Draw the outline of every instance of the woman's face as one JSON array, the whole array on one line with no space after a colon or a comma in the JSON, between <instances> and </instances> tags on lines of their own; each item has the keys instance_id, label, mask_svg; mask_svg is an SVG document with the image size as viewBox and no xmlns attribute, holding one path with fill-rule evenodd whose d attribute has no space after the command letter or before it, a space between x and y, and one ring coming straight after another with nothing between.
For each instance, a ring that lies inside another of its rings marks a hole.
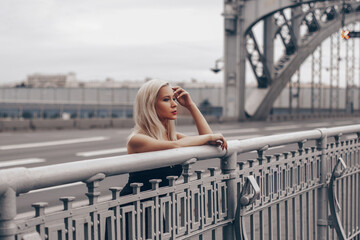
<instances>
[{"instance_id":1,"label":"woman's face","mask_svg":"<svg viewBox=\"0 0 360 240\"><path fill-rule=\"evenodd\" d=\"M177 105L175 101L176 99L174 95L172 88L168 85L162 87L159 91L155 106L157 114L160 120L163 121L168 119L171 120L175 120L177 117Z\"/></svg>"}]
</instances>

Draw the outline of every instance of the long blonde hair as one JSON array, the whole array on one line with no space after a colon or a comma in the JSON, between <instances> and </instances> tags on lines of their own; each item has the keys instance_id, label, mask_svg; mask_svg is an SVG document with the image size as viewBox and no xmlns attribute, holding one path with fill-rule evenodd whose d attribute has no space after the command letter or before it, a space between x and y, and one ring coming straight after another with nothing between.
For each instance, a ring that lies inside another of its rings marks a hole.
<instances>
[{"instance_id":1,"label":"long blonde hair","mask_svg":"<svg viewBox=\"0 0 360 240\"><path fill-rule=\"evenodd\" d=\"M135 125L133 130L131 134L128 136L128 142L134 134L140 133L145 134L158 140L168 140L163 137L167 134L168 139L171 141L177 140L174 120L166 120L167 130L163 125L158 116L156 110L156 104L159 92L162 87L170 85L166 82L161 80L156 79L152 79L141 86L137 93L135 102L134 107L134 117Z\"/></svg>"}]
</instances>

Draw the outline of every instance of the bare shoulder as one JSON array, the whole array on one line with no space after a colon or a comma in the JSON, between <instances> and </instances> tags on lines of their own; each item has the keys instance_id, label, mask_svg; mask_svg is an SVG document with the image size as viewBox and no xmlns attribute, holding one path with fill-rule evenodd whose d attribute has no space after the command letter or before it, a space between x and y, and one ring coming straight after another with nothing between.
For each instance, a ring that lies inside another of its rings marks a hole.
<instances>
[{"instance_id":1,"label":"bare shoulder","mask_svg":"<svg viewBox=\"0 0 360 240\"><path fill-rule=\"evenodd\" d=\"M148 138L149 137L143 134L138 133L138 134L133 135L129 140L127 144L127 150L128 154L138 153L139 147L140 149L142 145L146 144L146 138Z\"/></svg>"},{"instance_id":2,"label":"bare shoulder","mask_svg":"<svg viewBox=\"0 0 360 240\"><path fill-rule=\"evenodd\" d=\"M148 141L151 140L151 137L148 136L140 133L138 133L134 135L129 139L128 145L133 146L135 147L143 144L143 143Z\"/></svg>"},{"instance_id":3,"label":"bare shoulder","mask_svg":"<svg viewBox=\"0 0 360 240\"><path fill-rule=\"evenodd\" d=\"M140 153L154 151L169 149L177 147L176 143L174 141L158 140L149 136L140 133L136 134L130 138L127 147L129 155L131 153Z\"/></svg>"}]
</instances>

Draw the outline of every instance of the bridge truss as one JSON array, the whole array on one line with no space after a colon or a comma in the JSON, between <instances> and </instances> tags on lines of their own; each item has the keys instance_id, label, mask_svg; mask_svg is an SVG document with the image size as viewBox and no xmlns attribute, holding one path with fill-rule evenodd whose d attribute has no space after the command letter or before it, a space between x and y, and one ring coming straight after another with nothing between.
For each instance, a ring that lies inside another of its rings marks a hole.
<instances>
[{"instance_id":1,"label":"bridge truss","mask_svg":"<svg viewBox=\"0 0 360 240\"><path fill-rule=\"evenodd\" d=\"M360 111L360 72L359 62L360 56L359 39L351 38L347 40L341 39L341 30L360 31L360 4L359 0L337 1L309 1L289 0L259 1L225 0L224 13L225 44L224 57L224 76L225 86L224 113L225 117L243 120L247 118L256 119L265 119L271 111L275 102L282 91L289 91L289 99L287 109L289 113L299 112L342 112L351 113L355 111ZM256 89L248 92L246 86L252 81L258 85Z\"/></svg>"}]
</instances>

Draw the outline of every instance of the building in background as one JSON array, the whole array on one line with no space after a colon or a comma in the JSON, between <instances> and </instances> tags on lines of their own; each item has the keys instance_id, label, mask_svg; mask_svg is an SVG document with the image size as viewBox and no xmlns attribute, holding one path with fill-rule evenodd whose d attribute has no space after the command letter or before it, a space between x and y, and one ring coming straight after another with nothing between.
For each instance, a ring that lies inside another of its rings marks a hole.
<instances>
[{"instance_id":1,"label":"building in background","mask_svg":"<svg viewBox=\"0 0 360 240\"><path fill-rule=\"evenodd\" d=\"M104 118L108 117L117 118L132 118L132 108L138 89L147 81L152 78L147 78L141 81L137 80L116 81L112 78L108 78L104 81L81 81L77 79L75 73L71 72L67 74L33 74L28 76L26 81L10 86L4 86L0 87L0 118L58 118L65 115L71 118L89 118L93 117ZM211 115L219 117L222 115L222 99L221 95L222 87L222 82L212 83L206 82L202 82L192 79L191 81L173 82L169 81L172 86L180 86L189 91L193 99L198 105L205 115ZM184 110L183 115L190 114Z\"/></svg>"},{"instance_id":2,"label":"building in background","mask_svg":"<svg viewBox=\"0 0 360 240\"><path fill-rule=\"evenodd\" d=\"M76 78L76 74L72 72L67 73L69 74L43 74L37 73L30 75L28 75L26 81L25 86L27 87L40 88L45 88L66 87L78 87L79 84Z\"/></svg>"}]
</instances>

